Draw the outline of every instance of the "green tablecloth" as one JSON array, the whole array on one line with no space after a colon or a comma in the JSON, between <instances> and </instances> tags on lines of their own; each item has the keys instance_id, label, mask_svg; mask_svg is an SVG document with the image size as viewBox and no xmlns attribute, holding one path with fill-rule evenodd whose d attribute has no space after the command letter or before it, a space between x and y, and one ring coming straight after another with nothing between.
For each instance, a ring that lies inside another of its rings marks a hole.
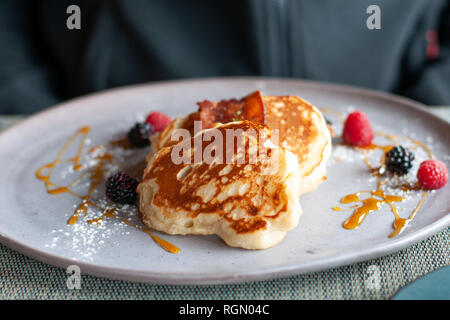
<instances>
[{"instance_id":1,"label":"green tablecloth","mask_svg":"<svg viewBox=\"0 0 450 320\"><path fill-rule=\"evenodd\" d=\"M65 270L41 263L0 245L0 299L7 299L384 299L392 297L398 289L426 274L450 264L449 245L450 227L423 241L396 253L380 258L324 271L273 280L230 285L184 286L147 284L105 279L82 274L80 290L68 290L66 283L68 275ZM0 116L0 130L20 120L20 117ZM432 108L439 114L450 121L450 107Z\"/></svg>"}]
</instances>

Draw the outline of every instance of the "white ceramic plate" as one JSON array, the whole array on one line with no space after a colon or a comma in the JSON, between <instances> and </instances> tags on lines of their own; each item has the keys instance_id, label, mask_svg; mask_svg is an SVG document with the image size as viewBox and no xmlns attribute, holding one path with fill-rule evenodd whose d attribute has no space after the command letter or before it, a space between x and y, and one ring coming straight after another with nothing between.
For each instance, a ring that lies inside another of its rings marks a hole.
<instances>
[{"instance_id":1,"label":"white ceramic plate","mask_svg":"<svg viewBox=\"0 0 450 320\"><path fill-rule=\"evenodd\" d=\"M343 195L374 187L363 161L348 156L352 154L336 148L335 159L330 161L328 179L316 191L301 197L303 213L298 227L290 232L282 243L270 249L259 251L249 251L228 247L216 236L171 236L155 233L181 248L181 252L177 254L168 253L155 244L148 235L113 219L108 219L100 226L90 225L81 220L75 226L66 224L80 200L68 194L48 195L42 182L35 178L35 170L42 165L52 161L63 144L81 126L89 125L93 128L90 137L91 145L104 143L126 132L136 119L152 110L161 110L172 116L183 115L196 109L196 102L205 99L215 100L224 98L241 97L259 88L266 95L297 95L320 107L328 107L344 113L355 107L366 112L375 128L385 132L407 135L427 143L435 155L449 166L450 142L448 137L450 125L427 111L425 107L411 100L368 90L304 81L256 78L224 78L166 82L115 89L69 101L40 113L3 132L0 136L0 239L2 243L22 253L47 263L63 267L73 264L80 266L82 273L111 278L160 283L184 284L193 283L225 283L266 279L303 273L339 266L389 254L425 238L450 225L450 185L429 195L417 215L404 232L394 238L387 238L392 229L393 216L388 206L369 215L357 230L346 230L341 225L352 213L332 211ZM407 216L417 203L418 195L403 204L400 214ZM67 172L62 165L60 177ZM135 158L144 156L141 151Z\"/></svg>"}]
</instances>

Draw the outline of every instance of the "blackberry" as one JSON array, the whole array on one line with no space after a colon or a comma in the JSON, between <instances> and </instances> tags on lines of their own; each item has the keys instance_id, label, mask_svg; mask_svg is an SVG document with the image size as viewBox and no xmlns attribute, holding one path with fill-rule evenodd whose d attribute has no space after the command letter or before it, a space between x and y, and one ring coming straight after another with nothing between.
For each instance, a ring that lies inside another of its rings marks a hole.
<instances>
[{"instance_id":1,"label":"blackberry","mask_svg":"<svg viewBox=\"0 0 450 320\"><path fill-rule=\"evenodd\" d=\"M408 149L402 146L395 146L385 153L385 160L386 170L396 174L401 175L407 174L412 167L412 163L415 158L413 153Z\"/></svg>"},{"instance_id":2,"label":"blackberry","mask_svg":"<svg viewBox=\"0 0 450 320\"><path fill-rule=\"evenodd\" d=\"M136 123L134 127L132 127L128 133L128 139L130 143L134 146L138 148L143 148L150 145L150 141L149 139L152 133L153 133L153 129L151 125L147 123L143 122L145 123Z\"/></svg>"},{"instance_id":3,"label":"blackberry","mask_svg":"<svg viewBox=\"0 0 450 320\"><path fill-rule=\"evenodd\" d=\"M134 204L137 199L137 194L136 189L138 185L138 181L133 178L127 174L122 172L118 172L112 176L107 179L106 184L106 196L112 201L121 204Z\"/></svg>"}]
</instances>

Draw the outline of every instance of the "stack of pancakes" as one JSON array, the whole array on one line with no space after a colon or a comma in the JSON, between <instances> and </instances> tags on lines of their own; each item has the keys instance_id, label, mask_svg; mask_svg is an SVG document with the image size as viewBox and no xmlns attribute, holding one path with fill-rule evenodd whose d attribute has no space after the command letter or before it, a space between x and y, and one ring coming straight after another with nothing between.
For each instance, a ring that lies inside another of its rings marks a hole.
<instances>
[{"instance_id":1,"label":"stack of pancakes","mask_svg":"<svg viewBox=\"0 0 450 320\"><path fill-rule=\"evenodd\" d=\"M257 91L242 99L223 100L218 102L204 101L198 103L200 110L184 117L174 119L164 131L152 136L152 149L147 158L148 163L138 190L143 221L148 227L171 234L217 234L230 246L251 249L269 248L282 240L288 231L297 226L301 213L299 196L314 189L325 180L327 162L331 152L331 137L325 121L319 110L307 102L295 96L263 96ZM216 143L214 155L232 153L231 162L217 156L213 161L195 158L194 154L199 150L203 152L211 148L217 133L222 133L222 153L218 152ZM243 149L226 147L232 138L243 142ZM180 149L184 152L183 162L174 161L173 155L180 155ZM251 158L251 149L266 157ZM231 129L238 137L229 137L225 134ZM237 155L243 153L242 161L236 161ZM185 137L188 132L189 138L180 140L173 137ZM202 131L195 131L198 124L202 125ZM176 134L181 128L184 135Z\"/></svg>"}]
</instances>

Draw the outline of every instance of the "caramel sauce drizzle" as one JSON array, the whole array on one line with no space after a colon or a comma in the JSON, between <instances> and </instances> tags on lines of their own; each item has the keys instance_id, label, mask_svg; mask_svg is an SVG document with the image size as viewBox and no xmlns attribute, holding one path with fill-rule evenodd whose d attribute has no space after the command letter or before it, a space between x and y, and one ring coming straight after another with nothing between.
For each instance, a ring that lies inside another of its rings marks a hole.
<instances>
[{"instance_id":1,"label":"caramel sauce drizzle","mask_svg":"<svg viewBox=\"0 0 450 320\"><path fill-rule=\"evenodd\" d=\"M379 167L372 167L366 153L364 156L364 160L371 173L378 178L377 185L377 189L373 191L362 191L344 196L340 202L344 204L355 203L355 206L349 207L350 210L354 209L352 215L344 222L343 227L347 229L356 229L363 221L368 214L372 212L377 211L385 204L389 205L395 218L393 225L394 230L389 236L389 238L395 237L402 232L413 219L422 205L427 195L427 192L423 192L422 196L415 208L408 218L401 218L394 203L401 202L406 199L399 196L385 194L382 188L382 178L385 165L385 153L395 146L395 142L401 139L409 141L425 151L432 160L433 156L432 152L426 145L419 141L404 136L389 134L377 131L376 135L387 139L393 142L393 145L385 145L371 144L362 148L355 148L364 152L375 150L382 150L383 152ZM399 188L405 191L421 190L419 186L404 185ZM335 115L339 112L326 108L322 110L324 112L330 113ZM339 211L350 211L336 206L332 210ZM342 114L337 114L340 120L345 120ZM365 194L368 196L361 199L361 194Z\"/></svg>"},{"instance_id":2,"label":"caramel sauce drizzle","mask_svg":"<svg viewBox=\"0 0 450 320\"><path fill-rule=\"evenodd\" d=\"M392 195L387 195L380 189L376 189L378 190L367 192L360 192L352 194L346 196L341 199L341 203L348 203L361 202L362 204L361 206L357 207L352 216L345 221L343 225L345 229L354 229L360 225L364 219L370 212L379 210L384 203L386 203L390 205L396 217L399 217L397 210L393 204L393 202L399 202L403 201L403 197ZM370 197L361 200L360 195L364 193L368 193Z\"/></svg>"},{"instance_id":3,"label":"caramel sauce drizzle","mask_svg":"<svg viewBox=\"0 0 450 320\"><path fill-rule=\"evenodd\" d=\"M381 166L377 168L372 167L369 163L367 156L364 159L371 173L378 177L377 189L374 191L362 191L344 196L341 200L342 204L351 203L359 203L351 216L344 222L343 227L347 229L356 229L363 221L366 216L371 212L378 211L385 203L389 205L395 218L393 225L394 230L389 236L389 238L395 237L403 231L412 220L422 205L428 193L424 192L421 199L411 214L408 218L401 218L395 205L394 202L402 202L405 198L398 196L385 194L382 188L381 172L384 167L385 161L385 153L395 146L393 145L383 146L372 144L362 149L372 150L377 149L381 149L383 153L381 160ZM406 190L417 190L416 186L402 186L401 189ZM396 138L399 136L387 135L382 135L391 139ZM359 195L367 193L368 197L363 199ZM332 208L337 211L345 211L338 207ZM426 151L430 154L431 152L427 147ZM416 142L414 140L408 139L411 141ZM418 146L422 147L419 143Z\"/></svg>"},{"instance_id":4,"label":"caramel sauce drizzle","mask_svg":"<svg viewBox=\"0 0 450 320\"><path fill-rule=\"evenodd\" d=\"M321 106L317 108L323 113L327 113L333 115L339 119L339 120L343 122L345 121L345 117L341 112L325 106Z\"/></svg>"},{"instance_id":5,"label":"caramel sauce drizzle","mask_svg":"<svg viewBox=\"0 0 450 320\"><path fill-rule=\"evenodd\" d=\"M372 144L366 147L357 149L373 150L378 149L383 151L380 163L380 167L376 168L371 166L367 157L364 158L365 162L369 169L378 179L377 186L377 190L373 191L362 191L352 194L347 195L341 199L341 203L361 203L356 208L351 216L344 222L343 227L347 229L355 229L361 224L366 216L371 212L380 210L384 203L389 205L395 218L393 225L394 230L389 236L389 238L395 237L403 231L412 220L422 205L428 193L424 192L421 199L413 211L408 218L401 218L395 205L394 202L402 202L405 198L398 196L385 194L382 188L382 171L385 165L385 153L396 145L388 145L384 146L375 144ZM406 139L412 142L426 151L431 158L432 154L430 149L418 141L404 137ZM394 142L401 136L399 136L377 132L377 134ZM418 190L417 186L400 186L404 191L412 190ZM368 198L363 199L359 198L362 193L369 194ZM342 210L334 206L333 210Z\"/></svg>"},{"instance_id":6,"label":"caramel sauce drizzle","mask_svg":"<svg viewBox=\"0 0 450 320\"><path fill-rule=\"evenodd\" d=\"M96 224L101 223L107 218L114 218L138 230L146 233L162 248L171 253L177 253L181 250L169 242L155 235L149 230L145 228L137 226L129 221L117 216L117 208L108 209L102 207L91 200L93 193L104 179L104 166L107 162L112 163L114 160L114 155L104 152L94 158L98 162L90 169L82 173L68 185L62 186L52 182L52 176L57 165L67 163L73 165L73 171L80 171L85 167L80 163L89 133L91 129L88 125L76 131L63 146L57 155L54 161L44 165L37 169L36 173L36 177L44 183L47 192L51 195L55 195L64 193L68 193L82 200L75 210L72 216L68 219L67 224L72 225L77 223L80 215L87 216L89 208L94 207L102 212L102 216L86 221L90 224ZM87 194L83 195L73 191L72 188L82 180L89 174L89 188ZM80 140L75 157L67 159L62 159L67 151L77 140ZM122 148L128 148L129 146L123 138L109 143L113 146L118 146ZM88 152L93 153L103 148L105 145L98 145L89 149Z\"/></svg>"},{"instance_id":7,"label":"caramel sauce drizzle","mask_svg":"<svg viewBox=\"0 0 450 320\"><path fill-rule=\"evenodd\" d=\"M423 149L428 155L430 159L431 159L435 158L431 150L428 146L421 142L417 140L409 138L409 137L398 135L389 134L378 131L375 133L380 136L390 140L394 142L400 139L408 140L417 146Z\"/></svg>"}]
</instances>

